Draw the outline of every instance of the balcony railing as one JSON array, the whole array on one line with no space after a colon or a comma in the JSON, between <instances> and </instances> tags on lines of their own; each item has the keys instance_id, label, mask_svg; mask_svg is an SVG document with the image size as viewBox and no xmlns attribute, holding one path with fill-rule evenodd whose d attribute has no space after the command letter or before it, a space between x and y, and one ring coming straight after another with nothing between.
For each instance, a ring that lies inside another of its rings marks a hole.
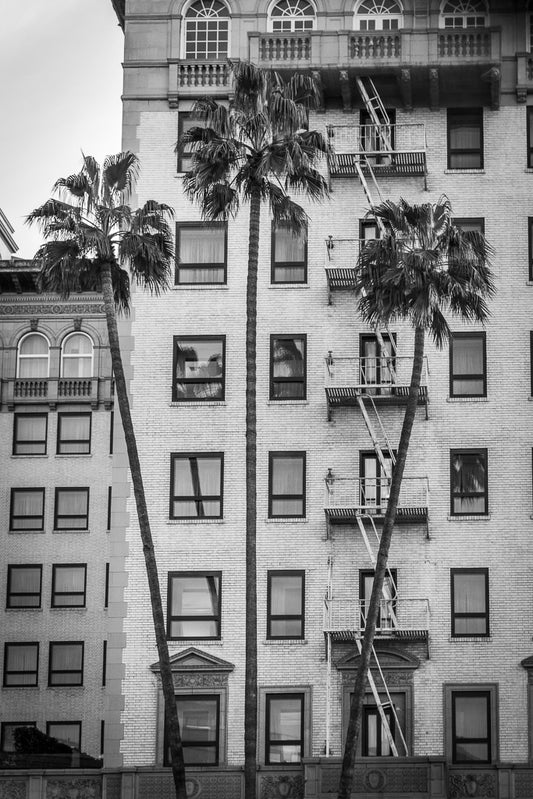
<instances>
[{"instance_id":1,"label":"balcony railing","mask_svg":"<svg viewBox=\"0 0 533 799\"><path fill-rule=\"evenodd\" d=\"M426 171L426 144L425 125L421 123L377 125L372 124L360 125L328 126L327 132L331 150L329 157L330 172L334 175L356 175L356 163L360 164L363 171L368 171L369 165L377 177L381 175L391 176L398 175L424 175ZM392 145L390 151L383 146L384 140Z\"/></svg>"},{"instance_id":2,"label":"balcony railing","mask_svg":"<svg viewBox=\"0 0 533 799\"><path fill-rule=\"evenodd\" d=\"M353 288L355 283L356 270L359 254L364 241L359 239L338 239L331 236L325 242L326 247L325 268L329 290Z\"/></svg>"},{"instance_id":3,"label":"balcony railing","mask_svg":"<svg viewBox=\"0 0 533 799\"><path fill-rule=\"evenodd\" d=\"M303 34L290 34L284 35L272 34L270 35L261 37L259 43L259 57L261 61L276 61L276 62L309 60L311 55L311 36Z\"/></svg>"},{"instance_id":4,"label":"balcony railing","mask_svg":"<svg viewBox=\"0 0 533 799\"><path fill-rule=\"evenodd\" d=\"M325 500L325 514L330 523L354 523L358 517L371 516L377 521L382 521L385 514L390 490L390 479L385 477L379 478L334 478L326 481ZM396 523L406 523L426 520L428 516L429 500L429 482L427 477L403 477L397 508Z\"/></svg>"},{"instance_id":5,"label":"balcony railing","mask_svg":"<svg viewBox=\"0 0 533 799\"><path fill-rule=\"evenodd\" d=\"M0 399L2 404L13 406L16 402L31 403L47 403L51 405L58 403L89 403L96 407L100 402L109 405L113 403L113 388L111 378L19 378L4 380L1 385Z\"/></svg>"},{"instance_id":6,"label":"balcony railing","mask_svg":"<svg viewBox=\"0 0 533 799\"><path fill-rule=\"evenodd\" d=\"M370 396L378 402L394 404L405 402L408 396L413 362L413 357L404 356L360 357L335 357L330 353L325 360L325 391L329 406L349 406L357 404L358 396ZM428 386L428 373L427 358L424 357L419 394L419 402L427 402Z\"/></svg>"},{"instance_id":7,"label":"balcony railing","mask_svg":"<svg viewBox=\"0 0 533 799\"><path fill-rule=\"evenodd\" d=\"M429 602L427 598L415 598L399 597L395 599L383 600L380 604L380 612L375 635L380 638L392 638L423 639L427 638L429 630ZM357 639L363 636L365 627L365 607L367 603L363 600L356 600L349 598L336 597L332 599L326 597L324 608L324 632L332 634L333 638L340 641Z\"/></svg>"},{"instance_id":8,"label":"balcony railing","mask_svg":"<svg viewBox=\"0 0 533 799\"><path fill-rule=\"evenodd\" d=\"M195 61L184 60L171 62L169 66L169 97L176 99L180 96L202 97L207 91L211 94L227 94L231 79L227 61Z\"/></svg>"}]
</instances>

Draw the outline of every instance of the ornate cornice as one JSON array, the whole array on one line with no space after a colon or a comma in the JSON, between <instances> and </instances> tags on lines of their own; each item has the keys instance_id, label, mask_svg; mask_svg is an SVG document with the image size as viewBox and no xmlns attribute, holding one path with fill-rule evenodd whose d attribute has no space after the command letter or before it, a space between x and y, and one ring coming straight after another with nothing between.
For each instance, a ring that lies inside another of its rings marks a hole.
<instances>
[{"instance_id":1,"label":"ornate cornice","mask_svg":"<svg viewBox=\"0 0 533 799\"><path fill-rule=\"evenodd\" d=\"M37 316L42 317L46 316L69 315L83 316L90 315L105 315L105 310L101 298L96 299L92 301L85 299L79 302L60 302L62 301L39 302L31 303L26 300L16 299L11 299L7 302L0 300L0 315L12 317L21 315L26 316Z\"/></svg>"}]
</instances>

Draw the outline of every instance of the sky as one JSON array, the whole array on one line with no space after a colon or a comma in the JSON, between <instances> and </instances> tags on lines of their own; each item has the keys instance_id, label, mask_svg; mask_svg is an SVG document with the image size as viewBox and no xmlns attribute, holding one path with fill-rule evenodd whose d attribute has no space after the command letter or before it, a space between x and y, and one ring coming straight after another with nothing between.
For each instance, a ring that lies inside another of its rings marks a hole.
<instances>
[{"instance_id":1,"label":"sky","mask_svg":"<svg viewBox=\"0 0 533 799\"><path fill-rule=\"evenodd\" d=\"M29 228L24 222L26 215L49 198L55 179L77 172L81 167L81 152L95 156L100 163L107 154L119 152L121 148L121 119L122 63L124 38L110 0L1 0L0 49L0 206L15 229L13 236L19 247L16 257L31 258L43 240L36 228Z\"/></svg>"}]
</instances>

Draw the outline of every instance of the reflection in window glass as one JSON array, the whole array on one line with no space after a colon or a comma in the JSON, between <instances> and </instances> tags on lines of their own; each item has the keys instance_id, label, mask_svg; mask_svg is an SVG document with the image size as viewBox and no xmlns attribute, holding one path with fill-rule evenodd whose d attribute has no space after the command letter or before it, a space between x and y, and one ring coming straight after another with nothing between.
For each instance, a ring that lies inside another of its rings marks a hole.
<instances>
[{"instance_id":1,"label":"reflection in window glass","mask_svg":"<svg viewBox=\"0 0 533 799\"><path fill-rule=\"evenodd\" d=\"M187 573L169 573L168 638L183 638L207 639L220 637L220 573L207 574Z\"/></svg>"}]
</instances>

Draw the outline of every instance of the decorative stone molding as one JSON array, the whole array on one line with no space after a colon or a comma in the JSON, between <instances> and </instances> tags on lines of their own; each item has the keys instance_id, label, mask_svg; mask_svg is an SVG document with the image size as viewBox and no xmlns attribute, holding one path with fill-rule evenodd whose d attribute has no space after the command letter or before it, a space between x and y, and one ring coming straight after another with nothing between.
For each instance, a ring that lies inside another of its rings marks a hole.
<instances>
[{"instance_id":1,"label":"decorative stone molding","mask_svg":"<svg viewBox=\"0 0 533 799\"><path fill-rule=\"evenodd\" d=\"M260 789L260 799L303 799L304 795L304 784L303 777L299 775L283 775L267 776L263 775L261 778Z\"/></svg>"},{"instance_id":2,"label":"decorative stone molding","mask_svg":"<svg viewBox=\"0 0 533 799\"><path fill-rule=\"evenodd\" d=\"M27 794L26 791L26 781L10 779L0 781L0 799L26 799Z\"/></svg>"},{"instance_id":3,"label":"decorative stone molding","mask_svg":"<svg viewBox=\"0 0 533 799\"><path fill-rule=\"evenodd\" d=\"M7 304L0 303L0 315L11 316L25 315L26 316L34 316L39 315L44 316L69 315L104 314L104 305L95 303L77 304L61 304L57 303L41 304L18 304L14 301Z\"/></svg>"},{"instance_id":4,"label":"decorative stone molding","mask_svg":"<svg viewBox=\"0 0 533 799\"><path fill-rule=\"evenodd\" d=\"M39 323L39 319L37 318L32 318L30 321L30 328L32 331L36 331L38 328Z\"/></svg>"},{"instance_id":5,"label":"decorative stone molding","mask_svg":"<svg viewBox=\"0 0 533 799\"><path fill-rule=\"evenodd\" d=\"M453 774L449 776L449 791L448 795L450 799L461 799L464 797L497 797L497 792L496 779L494 774L487 773L483 774Z\"/></svg>"},{"instance_id":6,"label":"decorative stone molding","mask_svg":"<svg viewBox=\"0 0 533 799\"><path fill-rule=\"evenodd\" d=\"M73 326L75 331L81 331L82 323L82 318L80 317L75 317L73 320Z\"/></svg>"},{"instance_id":7,"label":"decorative stone molding","mask_svg":"<svg viewBox=\"0 0 533 799\"><path fill-rule=\"evenodd\" d=\"M234 670L234 665L226 661L197 649L193 646L171 657L170 664L175 688L192 687L205 687L220 688L227 686L229 673ZM151 664L150 668L159 678L160 674L159 662Z\"/></svg>"},{"instance_id":8,"label":"decorative stone molding","mask_svg":"<svg viewBox=\"0 0 533 799\"><path fill-rule=\"evenodd\" d=\"M101 799L101 783L100 779L88 779L80 778L70 779L48 778L46 782L46 799Z\"/></svg>"}]
</instances>

